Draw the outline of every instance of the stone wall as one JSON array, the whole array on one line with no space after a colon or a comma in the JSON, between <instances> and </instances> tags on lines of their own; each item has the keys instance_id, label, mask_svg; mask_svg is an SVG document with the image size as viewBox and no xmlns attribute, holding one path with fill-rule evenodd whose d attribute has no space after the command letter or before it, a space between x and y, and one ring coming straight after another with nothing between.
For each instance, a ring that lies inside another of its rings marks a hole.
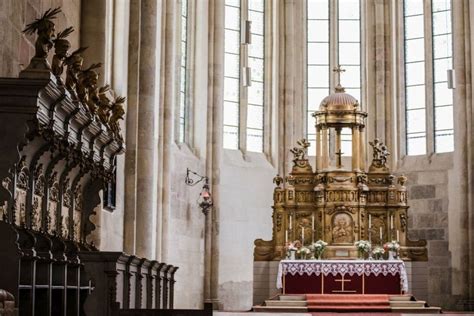
<instances>
[{"instance_id":1,"label":"stone wall","mask_svg":"<svg viewBox=\"0 0 474 316\"><path fill-rule=\"evenodd\" d=\"M428 243L428 262L420 270L414 265L413 275L426 272L428 277L426 287L421 280L413 284L413 292L418 298L427 300L430 305L448 308L453 308L456 304L454 299L451 295L451 273L449 245L448 219L450 184L454 180L451 175L453 166L452 154L435 154L430 157L422 156L405 156L399 163L399 167L395 172L399 174L404 174L409 178L407 183L409 206L408 217L409 236L410 240L426 239Z\"/></svg>"},{"instance_id":2,"label":"stone wall","mask_svg":"<svg viewBox=\"0 0 474 316\"><path fill-rule=\"evenodd\" d=\"M22 31L28 23L32 22L36 18L40 17L43 12L50 8L62 7L62 11L57 17L55 21L56 25L56 31L61 31L67 27L74 26L75 32L68 37L74 50L79 46L80 32L81 0L1 0L0 7L0 77L17 77L21 69L23 69L27 67L31 58L34 54L34 44L36 36L23 34Z\"/></svg>"},{"instance_id":3,"label":"stone wall","mask_svg":"<svg viewBox=\"0 0 474 316\"><path fill-rule=\"evenodd\" d=\"M223 165L221 169L220 186L221 198L219 227L219 297L221 309L245 311L251 309L253 301L252 294L254 283L253 261L254 239L261 238L271 241L272 235L272 217L273 189L272 180L276 172L275 168L271 165L263 154L250 153L243 157L241 151L224 151Z\"/></svg>"}]
</instances>

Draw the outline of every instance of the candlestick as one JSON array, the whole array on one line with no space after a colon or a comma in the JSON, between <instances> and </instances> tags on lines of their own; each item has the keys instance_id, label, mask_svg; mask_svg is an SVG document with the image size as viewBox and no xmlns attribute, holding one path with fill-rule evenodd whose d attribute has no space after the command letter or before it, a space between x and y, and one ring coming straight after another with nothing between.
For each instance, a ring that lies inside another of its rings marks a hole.
<instances>
[{"instance_id":1,"label":"candlestick","mask_svg":"<svg viewBox=\"0 0 474 316\"><path fill-rule=\"evenodd\" d=\"M372 225L371 222L371 214L369 214L369 229L370 229Z\"/></svg>"},{"instance_id":2,"label":"candlestick","mask_svg":"<svg viewBox=\"0 0 474 316\"><path fill-rule=\"evenodd\" d=\"M399 234L399 230L397 230L396 232L397 238L398 243L400 241Z\"/></svg>"},{"instance_id":3,"label":"candlestick","mask_svg":"<svg viewBox=\"0 0 474 316\"><path fill-rule=\"evenodd\" d=\"M382 241L382 227L380 227L380 237L379 235L380 238L381 243Z\"/></svg>"},{"instance_id":4,"label":"candlestick","mask_svg":"<svg viewBox=\"0 0 474 316\"><path fill-rule=\"evenodd\" d=\"M285 233L285 244L288 243L288 230L286 230Z\"/></svg>"},{"instance_id":5,"label":"candlestick","mask_svg":"<svg viewBox=\"0 0 474 316\"><path fill-rule=\"evenodd\" d=\"M292 218L290 214L289 216L289 227L290 231L292 227Z\"/></svg>"},{"instance_id":6,"label":"candlestick","mask_svg":"<svg viewBox=\"0 0 474 316\"><path fill-rule=\"evenodd\" d=\"M390 218L390 228L393 229L393 215L391 215Z\"/></svg>"},{"instance_id":7,"label":"candlestick","mask_svg":"<svg viewBox=\"0 0 474 316\"><path fill-rule=\"evenodd\" d=\"M312 229L314 232L315 224L315 218L313 213L312 215Z\"/></svg>"},{"instance_id":8,"label":"candlestick","mask_svg":"<svg viewBox=\"0 0 474 316\"><path fill-rule=\"evenodd\" d=\"M304 227L302 227L302 244L304 247Z\"/></svg>"}]
</instances>

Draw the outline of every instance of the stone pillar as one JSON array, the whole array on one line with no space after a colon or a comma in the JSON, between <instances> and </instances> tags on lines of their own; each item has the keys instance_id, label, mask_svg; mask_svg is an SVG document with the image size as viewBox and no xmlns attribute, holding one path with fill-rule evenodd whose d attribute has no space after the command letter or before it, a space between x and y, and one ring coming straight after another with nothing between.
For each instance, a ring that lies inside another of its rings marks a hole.
<instances>
[{"instance_id":1,"label":"stone pillar","mask_svg":"<svg viewBox=\"0 0 474 316\"><path fill-rule=\"evenodd\" d=\"M329 151L328 144L328 128L325 126L323 126L322 129L322 169L327 169L329 165Z\"/></svg>"},{"instance_id":2,"label":"stone pillar","mask_svg":"<svg viewBox=\"0 0 474 316\"><path fill-rule=\"evenodd\" d=\"M204 303L212 304L213 309L218 309L219 305L218 293L219 285L219 217L220 193L219 183L220 177L220 169L223 139L222 126L223 115L222 110L224 78L224 26L225 10L223 1L217 0L209 0L209 24L208 41L209 45L208 56L209 76L208 91L207 132L208 143L206 155L206 171L210 178L214 206L205 218L205 237L204 246L205 250L204 261Z\"/></svg>"},{"instance_id":3,"label":"stone pillar","mask_svg":"<svg viewBox=\"0 0 474 316\"><path fill-rule=\"evenodd\" d=\"M126 148L125 159L125 192L124 215L124 252L131 254L135 254L135 243L136 239L135 232L136 206L136 188L137 182L136 176L137 168L136 164L137 144L138 106L139 69L140 29L140 0L131 0L130 5L129 39L128 70L128 89L127 104L126 127Z\"/></svg>"},{"instance_id":4,"label":"stone pillar","mask_svg":"<svg viewBox=\"0 0 474 316\"><path fill-rule=\"evenodd\" d=\"M156 169L156 163L157 159L156 155L157 133L157 101L155 97L156 89L155 79L157 72L156 57L155 53L157 49L156 42L157 22L157 2L154 0L141 0L140 5L141 14L140 35L139 70L138 123L137 164L136 242L136 254L141 257L145 257L149 259L154 259L155 255L156 233L156 196L157 192Z\"/></svg>"},{"instance_id":5,"label":"stone pillar","mask_svg":"<svg viewBox=\"0 0 474 316\"><path fill-rule=\"evenodd\" d=\"M470 293L472 282L470 270L470 255L472 255L471 247L472 217L472 185L471 181L472 177L473 157L471 151L467 149L472 147L472 123L471 115L472 111L471 88L471 60L465 57L470 53L469 40L470 36L469 25L469 8L468 1L453 1L453 25L453 66L456 71L456 87L454 91L454 133L453 176L450 182L449 211L449 249L451 253L452 279L452 294L467 299Z\"/></svg>"},{"instance_id":6,"label":"stone pillar","mask_svg":"<svg viewBox=\"0 0 474 316\"><path fill-rule=\"evenodd\" d=\"M360 154L359 149L359 126L354 126L352 129L352 170L358 170L360 169L359 164L359 158Z\"/></svg>"},{"instance_id":7,"label":"stone pillar","mask_svg":"<svg viewBox=\"0 0 474 316\"><path fill-rule=\"evenodd\" d=\"M316 129L316 170L319 171L321 170L321 157L322 159L321 152L321 129L322 128L318 127Z\"/></svg>"},{"instance_id":8,"label":"stone pillar","mask_svg":"<svg viewBox=\"0 0 474 316\"><path fill-rule=\"evenodd\" d=\"M99 78L99 85L103 85L111 82L111 69L112 65L111 61L112 41L112 33L108 31L108 27L112 20L112 8L108 7L108 1L104 0L83 0L81 3L81 28L80 43L82 47L90 47L83 53L84 59L87 63L86 67L91 63L95 63L102 62L101 76Z\"/></svg>"}]
</instances>

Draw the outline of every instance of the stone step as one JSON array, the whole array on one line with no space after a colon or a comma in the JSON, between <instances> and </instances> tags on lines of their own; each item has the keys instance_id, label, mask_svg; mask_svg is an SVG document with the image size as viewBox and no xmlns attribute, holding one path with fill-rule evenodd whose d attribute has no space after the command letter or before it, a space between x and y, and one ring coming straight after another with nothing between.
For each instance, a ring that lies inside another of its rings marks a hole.
<instances>
[{"instance_id":1,"label":"stone step","mask_svg":"<svg viewBox=\"0 0 474 316\"><path fill-rule=\"evenodd\" d=\"M279 298L280 300L285 301L306 301L306 296L304 295L280 295Z\"/></svg>"},{"instance_id":2,"label":"stone step","mask_svg":"<svg viewBox=\"0 0 474 316\"><path fill-rule=\"evenodd\" d=\"M390 301L411 301L412 297L412 295L397 295L393 296L390 296Z\"/></svg>"},{"instance_id":3,"label":"stone step","mask_svg":"<svg viewBox=\"0 0 474 316\"><path fill-rule=\"evenodd\" d=\"M393 309L392 307L392 312L404 314L410 313L417 314L437 314L441 313L441 308L437 307L425 307L421 308L401 307L394 307Z\"/></svg>"},{"instance_id":4,"label":"stone step","mask_svg":"<svg viewBox=\"0 0 474 316\"><path fill-rule=\"evenodd\" d=\"M307 306L307 302L305 301L300 301L292 300L288 301L278 300L266 300L265 303L266 306Z\"/></svg>"},{"instance_id":5,"label":"stone step","mask_svg":"<svg viewBox=\"0 0 474 316\"><path fill-rule=\"evenodd\" d=\"M305 313L309 310L305 307L301 306L254 306L253 309L254 312L259 312L278 313Z\"/></svg>"},{"instance_id":6,"label":"stone step","mask_svg":"<svg viewBox=\"0 0 474 316\"><path fill-rule=\"evenodd\" d=\"M392 308L397 307L421 308L425 307L425 301L391 301L390 304Z\"/></svg>"}]
</instances>

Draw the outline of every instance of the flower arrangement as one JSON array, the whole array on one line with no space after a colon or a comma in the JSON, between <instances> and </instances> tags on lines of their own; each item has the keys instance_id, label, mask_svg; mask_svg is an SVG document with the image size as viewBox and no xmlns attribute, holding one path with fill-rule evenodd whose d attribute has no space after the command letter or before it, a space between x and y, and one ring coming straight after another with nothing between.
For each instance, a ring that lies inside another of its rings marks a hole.
<instances>
[{"instance_id":1,"label":"flower arrangement","mask_svg":"<svg viewBox=\"0 0 474 316\"><path fill-rule=\"evenodd\" d=\"M300 259L306 259L309 254L311 254L311 250L308 248L304 246L300 247L297 251L298 256L299 254Z\"/></svg>"},{"instance_id":2,"label":"flower arrangement","mask_svg":"<svg viewBox=\"0 0 474 316\"><path fill-rule=\"evenodd\" d=\"M360 240L355 242L355 245L358 250L359 254L359 258L364 258L365 254L371 251L371 243L368 241L364 240Z\"/></svg>"},{"instance_id":3,"label":"flower arrangement","mask_svg":"<svg viewBox=\"0 0 474 316\"><path fill-rule=\"evenodd\" d=\"M398 252L398 251L400 247L399 243L396 241L392 240L391 242L388 242L383 245L384 249L387 251L391 251Z\"/></svg>"},{"instance_id":4,"label":"flower arrangement","mask_svg":"<svg viewBox=\"0 0 474 316\"><path fill-rule=\"evenodd\" d=\"M389 258L387 259L391 260L396 259L397 254L400 247L399 243L396 241L392 240L391 242L388 242L383 245L384 249L389 252Z\"/></svg>"},{"instance_id":5,"label":"flower arrangement","mask_svg":"<svg viewBox=\"0 0 474 316\"><path fill-rule=\"evenodd\" d=\"M287 243L285 248L287 253L287 259L291 259L293 260L295 259L295 255L298 250L301 246L301 244L297 239L296 241L290 242Z\"/></svg>"},{"instance_id":6,"label":"flower arrangement","mask_svg":"<svg viewBox=\"0 0 474 316\"><path fill-rule=\"evenodd\" d=\"M374 256L376 260L378 260L382 259L382 255L383 256L385 252L384 248L380 247L375 247L372 253L373 253Z\"/></svg>"},{"instance_id":7,"label":"flower arrangement","mask_svg":"<svg viewBox=\"0 0 474 316\"><path fill-rule=\"evenodd\" d=\"M321 257L326 248L326 246L329 244L321 240L318 240L318 241L312 244L311 247L314 252L315 256L317 259L321 259Z\"/></svg>"}]
</instances>

